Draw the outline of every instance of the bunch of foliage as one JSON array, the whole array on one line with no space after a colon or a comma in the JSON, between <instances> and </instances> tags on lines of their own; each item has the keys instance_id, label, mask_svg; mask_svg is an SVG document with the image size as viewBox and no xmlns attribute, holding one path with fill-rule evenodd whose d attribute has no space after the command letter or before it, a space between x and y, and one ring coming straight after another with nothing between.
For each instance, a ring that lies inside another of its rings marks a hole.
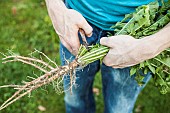
<instances>
[{"instance_id":1,"label":"bunch of foliage","mask_svg":"<svg viewBox=\"0 0 170 113\"><path fill-rule=\"evenodd\" d=\"M115 29L115 35L128 35L132 36L137 39L145 37L153 34L157 32L170 22L170 0L167 2L162 1L161 5L158 1L149 3L148 5L143 5L136 8L135 12L125 15L125 17L121 22L117 22L114 26L111 27ZM166 50L154 58L145 61L135 66L131 67L130 75L134 75L135 74L137 82L138 80L139 85L143 85L143 80L146 74L150 72L153 76L154 81L156 86L159 88L161 93L163 94L167 93L170 89L170 49L166 49ZM102 59L106 55L109 50L109 48L101 45L97 44L98 45L90 46L90 51L88 51L85 47L81 46L80 49L78 57L78 62L82 63L86 65L97 60Z\"/></svg>"}]
</instances>

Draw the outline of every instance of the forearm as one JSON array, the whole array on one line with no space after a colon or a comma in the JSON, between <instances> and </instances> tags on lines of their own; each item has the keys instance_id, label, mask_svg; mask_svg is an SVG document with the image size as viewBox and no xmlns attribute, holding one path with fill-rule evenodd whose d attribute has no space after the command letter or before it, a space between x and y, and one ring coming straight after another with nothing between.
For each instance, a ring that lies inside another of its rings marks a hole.
<instances>
[{"instance_id":1,"label":"forearm","mask_svg":"<svg viewBox=\"0 0 170 113\"><path fill-rule=\"evenodd\" d=\"M158 32L150 36L143 39L145 41L142 43L147 43L149 48L147 49L151 48L151 51L153 51L152 54L153 52L153 56L155 56L167 48L170 47L170 23L167 25L162 29Z\"/></svg>"},{"instance_id":2,"label":"forearm","mask_svg":"<svg viewBox=\"0 0 170 113\"><path fill-rule=\"evenodd\" d=\"M47 7L50 17L51 15L51 14L53 11L54 9L58 14L59 17L61 15L59 14L65 13L63 12L67 9L63 1L64 0L45 0L46 2Z\"/></svg>"}]
</instances>

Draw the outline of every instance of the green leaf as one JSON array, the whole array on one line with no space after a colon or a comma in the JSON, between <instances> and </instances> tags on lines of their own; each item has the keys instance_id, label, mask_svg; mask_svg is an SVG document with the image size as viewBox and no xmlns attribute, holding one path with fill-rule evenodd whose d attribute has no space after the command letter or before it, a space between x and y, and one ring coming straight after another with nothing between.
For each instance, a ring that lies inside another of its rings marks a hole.
<instances>
[{"instance_id":1,"label":"green leaf","mask_svg":"<svg viewBox=\"0 0 170 113\"><path fill-rule=\"evenodd\" d=\"M146 69L145 67L144 72L145 75L149 72L147 68Z\"/></svg>"},{"instance_id":2,"label":"green leaf","mask_svg":"<svg viewBox=\"0 0 170 113\"><path fill-rule=\"evenodd\" d=\"M133 67L132 67L130 71L130 76L134 75L137 71L137 69Z\"/></svg>"},{"instance_id":3,"label":"green leaf","mask_svg":"<svg viewBox=\"0 0 170 113\"><path fill-rule=\"evenodd\" d=\"M144 62L140 63L139 69L140 67L140 69L145 67Z\"/></svg>"},{"instance_id":4,"label":"green leaf","mask_svg":"<svg viewBox=\"0 0 170 113\"><path fill-rule=\"evenodd\" d=\"M163 60L162 60L158 58L153 58L156 60L160 62L164 65L170 68L170 58L166 58Z\"/></svg>"},{"instance_id":5,"label":"green leaf","mask_svg":"<svg viewBox=\"0 0 170 113\"><path fill-rule=\"evenodd\" d=\"M150 61L146 61L146 62L148 66L148 67L153 74L155 74L155 68L148 62Z\"/></svg>"}]
</instances>

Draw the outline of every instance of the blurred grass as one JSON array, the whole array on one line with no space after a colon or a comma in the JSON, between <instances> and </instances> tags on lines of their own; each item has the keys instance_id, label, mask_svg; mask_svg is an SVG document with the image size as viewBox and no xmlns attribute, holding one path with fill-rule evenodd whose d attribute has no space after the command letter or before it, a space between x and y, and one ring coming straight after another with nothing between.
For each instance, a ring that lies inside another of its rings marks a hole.
<instances>
[{"instance_id":1,"label":"blurred grass","mask_svg":"<svg viewBox=\"0 0 170 113\"><path fill-rule=\"evenodd\" d=\"M44 1L40 0L1 0L0 3L0 52L7 53L11 51L17 54L20 54L25 56L32 52L35 48L43 52L53 59L60 65L59 56L59 41L57 36L53 28L49 17L48 16L46 8ZM65 113L64 103L64 99L63 101L64 94L59 95L53 90L51 86L45 88L47 91L40 89L37 90L32 93L30 98L26 96L21 99L0 112L1 113L43 113L38 108L39 105L46 107L46 111L44 113ZM169 94L165 95L161 95L156 88L152 86L152 80L142 92L139 97L135 106L134 112L143 113L170 113L169 107L170 103L170 99ZM20 84L22 80L26 80L26 76L32 76L34 71L37 75L40 74L37 70L29 66L20 63L16 63L2 64L0 60L0 81L0 85L11 84ZM98 96L96 94L95 96L97 111L96 113L102 113L104 108L101 87L101 78L99 73L98 73L95 80L94 87L99 88L100 92ZM0 89L0 104L15 92L9 88L4 89ZM0 55L0 59L3 57L4 56Z\"/></svg>"}]
</instances>

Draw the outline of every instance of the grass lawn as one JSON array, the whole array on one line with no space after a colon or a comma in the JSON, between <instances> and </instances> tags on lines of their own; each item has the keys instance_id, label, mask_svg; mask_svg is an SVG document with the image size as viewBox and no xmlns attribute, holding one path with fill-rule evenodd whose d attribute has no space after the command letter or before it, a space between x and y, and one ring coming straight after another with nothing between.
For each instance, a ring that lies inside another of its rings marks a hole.
<instances>
[{"instance_id":1,"label":"grass lawn","mask_svg":"<svg viewBox=\"0 0 170 113\"><path fill-rule=\"evenodd\" d=\"M32 52L35 48L43 52L49 56L49 57L57 62L57 64L60 64L59 57L59 41L57 36L53 28L49 17L48 16L46 8L44 1L40 0L0 0L0 52L7 53L13 52L17 54L20 54L25 56ZM30 97L26 96L21 99L0 112L1 113L43 113L41 112L48 113L65 113L64 103L64 99L63 101L64 94L57 94L51 86L46 87L40 88L32 93ZM170 99L169 94L161 95L157 89L153 85L151 80L149 83L139 96L139 97L135 106L134 113L170 113L169 107L170 103ZM2 64L0 60L0 81L0 85L11 84L20 84L22 80L28 80L27 76L34 76L33 71L38 77L41 73L35 69L29 66L25 65L21 63L16 63ZM101 86L101 77L99 72L95 79L94 87L99 89L99 95L95 95L95 97L97 108L97 113L103 113L103 102ZM14 93L15 90L8 88L5 89L0 89L0 104ZM45 107L47 111L42 111L37 107L41 105ZM3 57L4 56L0 55L0 59Z\"/></svg>"}]
</instances>

